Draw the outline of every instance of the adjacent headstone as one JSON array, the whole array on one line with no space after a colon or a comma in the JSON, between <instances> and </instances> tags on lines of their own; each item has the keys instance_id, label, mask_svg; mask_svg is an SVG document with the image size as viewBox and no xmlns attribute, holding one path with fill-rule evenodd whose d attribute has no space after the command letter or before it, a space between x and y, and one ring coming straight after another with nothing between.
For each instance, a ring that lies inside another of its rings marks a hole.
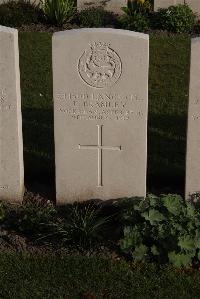
<instances>
[{"instance_id":1,"label":"adjacent headstone","mask_svg":"<svg viewBox=\"0 0 200 299\"><path fill-rule=\"evenodd\" d=\"M200 0L186 0L185 3L186 3L190 6L193 11L194 12L198 14L200 14Z\"/></svg>"},{"instance_id":2,"label":"adjacent headstone","mask_svg":"<svg viewBox=\"0 0 200 299\"><path fill-rule=\"evenodd\" d=\"M154 0L154 10L156 11L161 8L168 8L168 7L173 5L184 4L184 0Z\"/></svg>"},{"instance_id":3,"label":"adjacent headstone","mask_svg":"<svg viewBox=\"0 0 200 299\"><path fill-rule=\"evenodd\" d=\"M189 5L189 6L193 11L195 13L200 14L200 0L154 0L154 10L156 11L161 8L167 8L172 5L185 4Z\"/></svg>"},{"instance_id":4,"label":"adjacent headstone","mask_svg":"<svg viewBox=\"0 0 200 299\"><path fill-rule=\"evenodd\" d=\"M77 7L79 11L82 10L94 7L101 7L108 11L118 14L122 14L123 12L121 8L127 6L127 1L129 0L77 0Z\"/></svg>"},{"instance_id":5,"label":"adjacent headstone","mask_svg":"<svg viewBox=\"0 0 200 299\"><path fill-rule=\"evenodd\" d=\"M68 202L96 199L106 200L133 196L146 197L147 128L148 84L149 48L149 35L122 30L108 29L82 29L56 33L53 37L53 56L54 92L56 176L57 202L61 204Z\"/></svg>"},{"instance_id":6,"label":"adjacent headstone","mask_svg":"<svg viewBox=\"0 0 200 299\"><path fill-rule=\"evenodd\" d=\"M186 188L185 192L186 196L186 200L190 198L192 194L200 192L200 64L199 60L200 46L200 38L192 38L191 53L191 58L190 81L189 100L188 121L187 144L186 172Z\"/></svg>"},{"instance_id":7,"label":"adjacent headstone","mask_svg":"<svg viewBox=\"0 0 200 299\"><path fill-rule=\"evenodd\" d=\"M18 47L18 34L17 30L1 26L0 27L0 199L6 200L10 202L18 202L22 200L24 188L23 154L22 135L21 101L20 90L19 56Z\"/></svg>"}]
</instances>

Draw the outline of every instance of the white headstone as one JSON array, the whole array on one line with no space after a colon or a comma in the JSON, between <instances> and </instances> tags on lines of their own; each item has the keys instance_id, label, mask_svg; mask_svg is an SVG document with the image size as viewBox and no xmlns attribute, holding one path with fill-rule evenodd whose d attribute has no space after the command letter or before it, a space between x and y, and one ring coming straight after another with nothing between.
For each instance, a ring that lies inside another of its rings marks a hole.
<instances>
[{"instance_id":1,"label":"white headstone","mask_svg":"<svg viewBox=\"0 0 200 299\"><path fill-rule=\"evenodd\" d=\"M1 26L0 27L0 198L12 202L18 202L22 200L24 188L23 152L22 137L22 129L21 106L20 83L19 63L18 40L18 34L17 30Z\"/></svg>"},{"instance_id":2,"label":"white headstone","mask_svg":"<svg viewBox=\"0 0 200 299\"><path fill-rule=\"evenodd\" d=\"M186 0L185 2L190 6L193 11L194 12L198 14L200 14L200 0Z\"/></svg>"},{"instance_id":3,"label":"white headstone","mask_svg":"<svg viewBox=\"0 0 200 299\"><path fill-rule=\"evenodd\" d=\"M156 11L161 8L168 8L168 7L173 5L184 4L184 0L154 0L154 10Z\"/></svg>"},{"instance_id":4,"label":"white headstone","mask_svg":"<svg viewBox=\"0 0 200 299\"><path fill-rule=\"evenodd\" d=\"M136 196L144 197L146 193L147 127L148 85L149 50L149 35L122 30L108 29L82 29L62 32L54 34L53 39L54 102L55 122L56 183L58 203L88 200L96 198L104 200Z\"/></svg>"},{"instance_id":5,"label":"white headstone","mask_svg":"<svg viewBox=\"0 0 200 299\"><path fill-rule=\"evenodd\" d=\"M199 60L200 46L200 38L192 38L191 53L191 58L190 81L189 100L188 121L187 144L186 172L186 188L185 192L186 196L186 200L190 198L192 194L200 192L200 64Z\"/></svg>"},{"instance_id":6,"label":"white headstone","mask_svg":"<svg viewBox=\"0 0 200 299\"><path fill-rule=\"evenodd\" d=\"M129 0L106 0L104 1L100 0L77 0L77 7L79 11L82 10L94 7L101 7L108 11L118 14L122 14L123 12L121 8L127 6L127 1Z\"/></svg>"}]
</instances>

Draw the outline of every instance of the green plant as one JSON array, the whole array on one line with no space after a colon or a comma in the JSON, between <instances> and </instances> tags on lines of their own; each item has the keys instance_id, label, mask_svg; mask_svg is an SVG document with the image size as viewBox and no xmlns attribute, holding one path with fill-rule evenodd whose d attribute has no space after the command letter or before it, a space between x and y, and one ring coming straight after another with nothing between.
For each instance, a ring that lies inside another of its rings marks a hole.
<instances>
[{"instance_id":1,"label":"green plant","mask_svg":"<svg viewBox=\"0 0 200 299\"><path fill-rule=\"evenodd\" d=\"M15 27L19 27L23 25L26 25L34 23L35 24L43 21L43 15L42 11L38 6L33 3L30 3L30 1L20 0L18 1L8 1L10 2L0 4L0 24L6 26Z\"/></svg>"},{"instance_id":2,"label":"green plant","mask_svg":"<svg viewBox=\"0 0 200 299\"><path fill-rule=\"evenodd\" d=\"M6 216L6 207L4 203L2 202L0 202L0 223L1 223L5 220Z\"/></svg>"},{"instance_id":3,"label":"green plant","mask_svg":"<svg viewBox=\"0 0 200 299\"><path fill-rule=\"evenodd\" d=\"M121 19L120 18L122 28L125 29L135 31L142 32L146 31L149 27L149 20L147 16L141 13L135 13L134 15L130 15L122 16Z\"/></svg>"},{"instance_id":4,"label":"green plant","mask_svg":"<svg viewBox=\"0 0 200 299\"><path fill-rule=\"evenodd\" d=\"M48 225L48 234L45 235L39 240L44 239L53 238L59 239L62 244L69 244L78 245L82 247L90 246L92 242L94 243L98 241L102 240L102 235L103 229L109 220L109 217L103 217L101 214L101 208L96 206L92 204L87 205L83 204L76 204L68 208L66 211L67 216L59 218L58 217L57 221L52 223Z\"/></svg>"},{"instance_id":5,"label":"green plant","mask_svg":"<svg viewBox=\"0 0 200 299\"><path fill-rule=\"evenodd\" d=\"M122 11L123 10L125 14L130 15L132 15L136 13L145 13L145 14L150 12L151 8L152 8L151 1L147 0L128 0L127 7L122 7Z\"/></svg>"},{"instance_id":6,"label":"green plant","mask_svg":"<svg viewBox=\"0 0 200 299\"><path fill-rule=\"evenodd\" d=\"M43 204L42 203L38 201L39 202L31 202L26 204L21 207L16 218L17 218L15 225L19 231L20 231L26 234L38 235L44 231L45 231L45 225L53 221L55 214L56 216L56 211L52 204L48 202Z\"/></svg>"},{"instance_id":7,"label":"green plant","mask_svg":"<svg viewBox=\"0 0 200 299\"><path fill-rule=\"evenodd\" d=\"M193 29L194 33L199 34L200 34L200 20L196 20L198 21L196 22Z\"/></svg>"},{"instance_id":8,"label":"green plant","mask_svg":"<svg viewBox=\"0 0 200 299\"><path fill-rule=\"evenodd\" d=\"M200 211L188 202L184 202L180 196L171 194L158 197L151 195L145 200L135 200L129 208L125 208L122 216L124 227L124 237L121 241L121 250L137 261L158 261L162 263L169 262L178 267L190 265L194 262L200 260Z\"/></svg>"},{"instance_id":9,"label":"green plant","mask_svg":"<svg viewBox=\"0 0 200 299\"><path fill-rule=\"evenodd\" d=\"M154 27L160 29L165 30L176 33L187 33L191 32L195 23L195 16L193 12L189 6L187 5L180 5L182 4L175 6L171 6L167 9L160 9L154 16Z\"/></svg>"},{"instance_id":10,"label":"green plant","mask_svg":"<svg viewBox=\"0 0 200 299\"><path fill-rule=\"evenodd\" d=\"M78 15L78 19L77 21L80 26L89 28L93 27L97 28L101 27L105 27L106 25L115 24L116 22L115 16L110 12L105 11L103 8L99 7L97 8L90 8L80 11Z\"/></svg>"},{"instance_id":11,"label":"green plant","mask_svg":"<svg viewBox=\"0 0 200 299\"><path fill-rule=\"evenodd\" d=\"M73 18L76 12L76 9L75 5L74 0L45 0L43 1L45 2L41 1L43 10L46 18L48 22L52 24L57 26L61 26L68 22L70 22Z\"/></svg>"},{"instance_id":12,"label":"green plant","mask_svg":"<svg viewBox=\"0 0 200 299\"><path fill-rule=\"evenodd\" d=\"M127 7L123 7L122 10L124 11L124 15L120 16L120 20L122 28L141 32L147 30L149 26L149 13L151 6L149 1L147 0L131 0L133 1L128 1Z\"/></svg>"}]
</instances>

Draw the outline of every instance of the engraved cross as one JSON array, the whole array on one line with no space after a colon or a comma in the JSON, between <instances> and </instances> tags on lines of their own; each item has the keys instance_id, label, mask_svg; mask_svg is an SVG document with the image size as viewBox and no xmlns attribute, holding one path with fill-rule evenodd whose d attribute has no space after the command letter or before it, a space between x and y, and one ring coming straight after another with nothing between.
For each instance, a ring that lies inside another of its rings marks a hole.
<instances>
[{"instance_id":1,"label":"engraved cross","mask_svg":"<svg viewBox=\"0 0 200 299\"><path fill-rule=\"evenodd\" d=\"M102 180L103 182L102 175L102 156L103 150L107 150L120 151L122 150L121 146L103 146L102 141L102 131L103 125L97 125L98 131L98 144L96 145L80 145L79 143L79 149L84 149L88 150L89 149L98 150L98 187L102 187L103 185Z\"/></svg>"}]
</instances>

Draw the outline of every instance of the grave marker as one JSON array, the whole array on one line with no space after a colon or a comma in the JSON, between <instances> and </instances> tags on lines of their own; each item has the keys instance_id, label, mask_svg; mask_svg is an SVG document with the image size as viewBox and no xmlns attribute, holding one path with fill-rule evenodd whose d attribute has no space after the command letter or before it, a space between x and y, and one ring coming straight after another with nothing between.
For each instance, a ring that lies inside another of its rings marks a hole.
<instances>
[{"instance_id":1,"label":"grave marker","mask_svg":"<svg viewBox=\"0 0 200 299\"><path fill-rule=\"evenodd\" d=\"M154 0L154 10L156 11L161 8L168 8L168 7L173 5L184 4L184 0Z\"/></svg>"},{"instance_id":2,"label":"grave marker","mask_svg":"<svg viewBox=\"0 0 200 299\"><path fill-rule=\"evenodd\" d=\"M108 0L104 1L100 0L77 0L77 7L79 11L90 8L95 7L101 7L108 11L118 14L122 14L124 12L120 9L123 7L126 7L127 5L127 1L129 0Z\"/></svg>"},{"instance_id":3,"label":"grave marker","mask_svg":"<svg viewBox=\"0 0 200 299\"><path fill-rule=\"evenodd\" d=\"M56 33L53 37L54 102L55 124L56 185L57 191L57 200L60 204L68 202L87 200L97 198L104 200L136 196L144 197L146 193L146 167L147 145L147 117L148 95L148 66L149 44L148 35L123 30L107 29L83 29Z\"/></svg>"},{"instance_id":4,"label":"grave marker","mask_svg":"<svg viewBox=\"0 0 200 299\"><path fill-rule=\"evenodd\" d=\"M187 144L186 171L186 188L185 192L186 196L186 200L190 198L192 194L200 192L200 65L199 61L200 45L200 38L193 38L191 46L191 55L190 78L189 103L188 116L188 121Z\"/></svg>"},{"instance_id":5,"label":"grave marker","mask_svg":"<svg viewBox=\"0 0 200 299\"><path fill-rule=\"evenodd\" d=\"M17 30L1 26L0 27L0 198L12 202L18 202L22 200L24 188L23 152L22 135L21 101L20 88L19 58L18 47L18 34Z\"/></svg>"}]
</instances>

